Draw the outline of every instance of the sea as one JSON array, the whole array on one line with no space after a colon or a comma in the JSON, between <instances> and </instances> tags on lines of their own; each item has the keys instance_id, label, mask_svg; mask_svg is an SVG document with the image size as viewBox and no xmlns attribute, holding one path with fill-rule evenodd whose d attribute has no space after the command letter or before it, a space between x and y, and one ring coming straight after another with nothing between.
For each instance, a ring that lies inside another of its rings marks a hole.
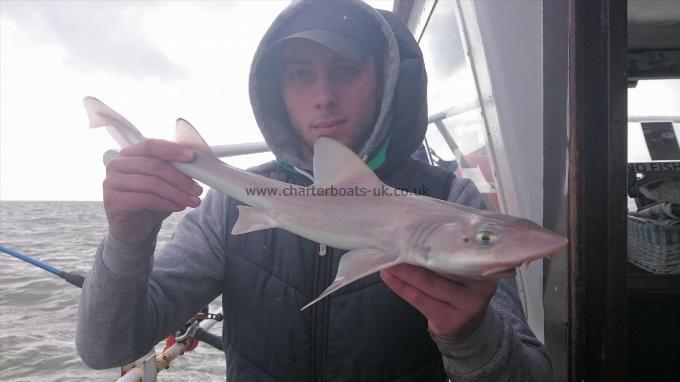
<instances>
[{"instance_id":1,"label":"sea","mask_svg":"<svg viewBox=\"0 0 680 382\"><path fill-rule=\"evenodd\" d=\"M75 347L75 333L80 290L56 276L4 253L0 253L0 381L116 381L120 376L120 369L92 370L80 360ZM0 201L0 244L43 261L60 269L86 275L90 268L98 245L107 231L107 223L102 202L24 201ZM225 381L225 359L223 353L205 344L201 344L195 350L177 358L168 369L159 373L158 381ZM161 248L169 239L174 228L184 213L170 215L164 223L159 235L157 248ZM220 335L222 326L218 323L210 332ZM212 312L220 306L219 298L209 306ZM156 346L156 351L161 352L163 343Z\"/></svg>"}]
</instances>

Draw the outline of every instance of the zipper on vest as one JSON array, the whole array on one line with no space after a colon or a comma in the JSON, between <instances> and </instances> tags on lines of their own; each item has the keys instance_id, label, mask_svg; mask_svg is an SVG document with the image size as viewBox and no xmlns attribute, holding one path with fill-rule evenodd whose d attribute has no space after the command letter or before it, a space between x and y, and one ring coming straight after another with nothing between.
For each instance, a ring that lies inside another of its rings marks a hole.
<instances>
[{"instance_id":1,"label":"zipper on vest","mask_svg":"<svg viewBox=\"0 0 680 382\"><path fill-rule=\"evenodd\" d=\"M328 298L325 298L310 307L312 316L311 343L312 381L325 381L325 364L327 347L328 327ZM331 249L322 244L318 244L317 252L320 256L315 256L314 279L314 298L322 293L331 283L332 271L332 256L327 256Z\"/></svg>"}]
</instances>

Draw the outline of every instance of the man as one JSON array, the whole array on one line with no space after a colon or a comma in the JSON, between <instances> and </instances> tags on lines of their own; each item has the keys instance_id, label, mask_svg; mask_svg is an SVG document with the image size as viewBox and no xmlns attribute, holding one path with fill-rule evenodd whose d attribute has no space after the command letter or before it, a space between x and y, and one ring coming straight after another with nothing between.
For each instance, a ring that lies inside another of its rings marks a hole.
<instances>
[{"instance_id":1,"label":"man","mask_svg":"<svg viewBox=\"0 0 680 382\"><path fill-rule=\"evenodd\" d=\"M202 202L196 197L202 192L196 183L167 164L168 160L191 161L194 154L180 145L163 141L149 141L126 149L107 168L104 197L110 232L102 243L81 298L76 346L82 358L90 367L105 368L129 362L142 355L199 308L221 294L225 313L224 336L228 381L342 381L545 380L550 378L550 363L541 344L534 337L523 318L514 280L482 281L460 279L456 282L419 267L400 265L355 282L302 312L298 311L333 281L342 252L276 228L233 236L229 234L237 218L237 201L210 190ZM389 185L406 190L427 190L429 195L479 208L485 207L473 183L409 157L423 140L427 121L425 73L420 50L407 28L391 13L376 10L356 0L328 1L293 2L275 21L262 39L251 68L251 103L262 133L278 160L252 170L268 177L299 185L311 185L314 139L327 135L353 149ZM170 242L153 258L156 234L162 220L171 212L197 206L183 219Z\"/></svg>"}]
</instances>

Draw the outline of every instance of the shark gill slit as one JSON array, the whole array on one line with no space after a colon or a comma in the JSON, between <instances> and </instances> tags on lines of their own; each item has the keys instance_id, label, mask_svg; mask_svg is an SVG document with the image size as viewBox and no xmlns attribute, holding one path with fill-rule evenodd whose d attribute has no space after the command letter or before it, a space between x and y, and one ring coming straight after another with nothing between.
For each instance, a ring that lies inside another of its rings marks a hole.
<instances>
[{"instance_id":1,"label":"shark gill slit","mask_svg":"<svg viewBox=\"0 0 680 382\"><path fill-rule=\"evenodd\" d=\"M426 246L427 241L434 231L439 227L439 223L428 223L420 225L416 228L409 238L413 245L419 247Z\"/></svg>"}]
</instances>

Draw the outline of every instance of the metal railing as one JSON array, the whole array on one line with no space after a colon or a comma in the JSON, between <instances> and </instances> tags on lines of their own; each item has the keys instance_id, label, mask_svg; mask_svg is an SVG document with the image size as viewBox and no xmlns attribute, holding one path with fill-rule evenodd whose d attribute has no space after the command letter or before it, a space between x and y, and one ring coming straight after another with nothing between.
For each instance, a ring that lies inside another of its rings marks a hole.
<instances>
[{"instance_id":1,"label":"metal railing","mask_svg":"<svg viewBox=\"0 0 680 382\"><path fill-rule=\"evenodd\" d=\"M185 351L188 345L184 342L176 342L157 356L154 350L131 364L127 365L122 368L125 374L120 377L116 382L155 382L157 379L157 373L169 367L170 363ZM214 319L206 319L200 322L199 327L206 331L213 327L218 321ZM219 308L214 314L222 314L222 308Z\"/></svg>"}]
</instances>

